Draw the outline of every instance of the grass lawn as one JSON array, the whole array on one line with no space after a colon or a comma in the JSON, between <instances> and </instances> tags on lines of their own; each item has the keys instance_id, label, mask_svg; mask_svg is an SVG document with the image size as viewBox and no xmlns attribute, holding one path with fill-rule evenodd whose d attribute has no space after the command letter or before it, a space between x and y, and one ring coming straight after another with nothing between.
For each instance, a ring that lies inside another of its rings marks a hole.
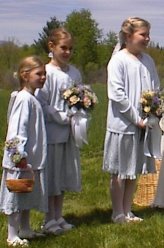
<instances>
[{"instance_id":1,"label":"grass lawn","mask_svg":"<svg viewBox=\"0 0 164 248\"><path fill-rule=\"evenodd\" d=\"M79 193L66 193L65 197L64 212L65 218L77 227L73 230L68 232L63 235L56 237L52 235L39 239L34 239L29 246L32 248L94 248L147 248L151 247L156 248L160 248L164 247L164 210L160 210L148 208L142 208L135 205L133 207L134 212L145 220L141 223L129 224L113 224L110 219L111 213L111 203L108 189L109 183L109 175L101 170L102 165L103 145L105 131L107 106L106 85L98 84L93 86L99 98L99 103L93 112L88 135L89 145L84 146L81 151L82 179L82 191ZM6 111L9 93L4 91L0 91L0 133L1 157L2 155L2 150L6 127ZM0 248L6 248L6 238L7 234L6 217L2 214L0 214ZM34 229L39 229L42 223L43 218L43 214L32 210L31 217L31 223Z\"/></svg>"}]
</instances>

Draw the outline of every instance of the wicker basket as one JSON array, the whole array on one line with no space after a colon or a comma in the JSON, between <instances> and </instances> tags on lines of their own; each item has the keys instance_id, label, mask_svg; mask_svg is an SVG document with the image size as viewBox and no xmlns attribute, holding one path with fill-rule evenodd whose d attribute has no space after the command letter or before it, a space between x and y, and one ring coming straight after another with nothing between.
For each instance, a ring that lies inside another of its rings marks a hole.
<instances>
[{"instance_id":1,"label":"wicker basket","mask_svg":"<svg viewBox=\"0 0 164 248\"><path fill-rule=\"evenodd\" d=\"M156 171L157 173L145 175L141 175L139 178L137 185L137 189L133 200L134 204L141 206L150 206L152 203L154 199L157 187L161 162L160 160L156 160Z\"/></svg>"},{"instance_id":2,"label":"wicker basket","mask_svg":"<svg viewBox=\"0 0 164 248\"><path fill-rule=\"evenodd\" d=\"M33 170L29 167L28 166L28 170L31 175L31 178L26 178L10 179L6 179L6 185L8 189L10 192L19 193L28 193L32 192L34 184L34 174Z\"/></svg>"}]
</instances>

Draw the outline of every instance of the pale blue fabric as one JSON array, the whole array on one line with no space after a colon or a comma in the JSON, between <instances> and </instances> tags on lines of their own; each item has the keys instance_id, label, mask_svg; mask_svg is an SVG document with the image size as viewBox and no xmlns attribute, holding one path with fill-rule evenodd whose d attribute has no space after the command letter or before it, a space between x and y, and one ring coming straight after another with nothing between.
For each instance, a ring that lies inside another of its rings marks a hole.
<instances>
[{"instance_id":1,"label":"pale blue fabric","mask_svg":"<svg viewBox=\"0 0 164 248\"><path fill-rule=\"evenodd\" d=\"M109 101L107 119L107 127L104 148L103 170L116 174L121 178L126 178L135 179L137 174L148 172L155 172L154 159L144 156L144 151L143 147L144 137L143 131L136 126L142 117L142 111L140 101L142 92L148 90L158 90L160 85L159 80L154 63L151 57L143 52L139 58L138 58L129 53L124 49L112 56L112 57L108 65L108 95Z\"/></svg>"},{"instance_id":2,"label":"pale blue fabric","mask_svg":"<svg viewBox=\"0 0 164 248\"><path fill-rule=\"evenodd\" d=\"M82 79L79 70L74 67L75 66L69 65L68 71L64 72L60 68L49 63L46 66L46 70L47 78L44 87L36 92L36 95L42 106L45 117L46 127L47 132L48 152L48 189L49 195L60 195L64 191L80 191L81 187L80 157L79 150L75 145L75 141L72 136L71 125L70 119L68 116L68 107L63 98L62 97L62 90L67 89L75 84L77 85L82 83Z\"/></svg>"},{"instance_id":3,"label":"pale blue fabric","mask_svg":"<svg viewBox=\"0 0 164 248\"><path fill-rule=\"evenodd\" d=\"M68 108L65 102L62 98L62 90L66 89L74 84L80 84L82 80L80 72L73 66L69 64L69 69L66 73L59 68L51 64L46 64L46 70L47 78L43 88L36 91L36 96L40 102L43 108L44 115L45 115L47 134L47 140L48 144L53 144L67 142L70 132L70 120L68 116L67 117L68 112Z\"/></svg>"},{"instance_id":4,"label":"pale blue fabric","mask_svg":"<svg viewBox=\"0 0 164 248\"><path fill-rule=\"evenodd\" d=\"M142 91L149 90L155 90L159 89L159 79L155 67L154 63L150 56L144 53L142 55L140 59L132 57L123 50L121 50L114 55L109 62L108 67L108 92L109 102L108 111L107 126L107 130L118 133L127 133L131 134L135 132L135 126L141 118L141 107L140 100Z\"/></svg>"},{"instance_id":5,"label":"pale blue fabric","mask_svg":"<svg viewBox=\"0 0 164 248\"><path fill-rule=\"evenodd\" d=\"M27 152L27 161L31 166L35 174L35 180L34 189L32 193L28 193L24 194L20 193L11 193L7 188L5 183L7 178L11 178L16 179L20 173L21 169L15 167L10 158L8 153L5 149L2 163L3 169L3 173L1 182L0 199L0 210L6 214L10 214L19 210L35 208L35 209L46 212L47 210L47 202L48 197L47 192L47 177L45 169L47 165L47 145L46 132L43 112L40 104L33 95L26 91L22 90L17 94L15 99L10 109L8 130L6 140L12 139L17 135L22 142L21 147L22 154L23 152Z\"/></svg>"},{"instance_id":6,"label":"pale blue fabric","mask_svg":"<svg viewBox=\"0 0 164 248\"><path fill-rule=\"evenodd\" d=\"M26 91L22 89L17 95L13 106L10 115L8 128L6 140L9 140L17 136L21 140L22 144L20 150L21 148L22 153L26 152L28 154L27 158L27 162L32 165L34 170L41 169L45 168L46 164L47 146L47 142L45 124L43 112L40 104L33 95ZM13 167L14 170L16 170L15 166L12 162L7 151L5 149L3 158L2 165L5 168L11 169Z\"/></svg>"}]
</instances>

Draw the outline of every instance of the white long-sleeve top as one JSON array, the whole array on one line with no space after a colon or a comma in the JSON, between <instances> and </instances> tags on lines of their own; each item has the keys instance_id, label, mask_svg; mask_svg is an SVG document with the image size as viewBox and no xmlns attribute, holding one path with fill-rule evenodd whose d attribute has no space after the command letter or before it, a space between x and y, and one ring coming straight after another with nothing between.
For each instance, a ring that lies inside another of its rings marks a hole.
<instances>
[{"instance_id":1,"label":"white long-sleeve top","mask_svg":"<svg viewBox=\"0 0 164 248\"><path fill-rule=\"evenodd\" d=\"M44 117L41 105L35 97L31 94L25 90L21 90L23 91L18 92L16 96L15 95L15 100L12 107L9 119L7 135L6 140L7 141L15 137L19 138L22 144L19 146L19 150L22 154L27 153L27 162L32 165L33 170L39 170L45 168L46 164L47 146L47 142L45 124ZM9 156L9 152L5 150L4 153L2 165L3 167L11 169L16 169L14 165Z\"/></svg>"},{"instance_id":2,"label":"white long-sleeve top","mask_svg":"<svg viewBox=\"0 0 164 248\"><path fill-rule=\"evenodd\" d=\"M140 60L128 54L125 50L121 50L114 55L109 62L107 69L108 69L108 94L109 102L108 107L107 126L107 130L112 132L121 133L126 133L130 134L135 133L136 125L142 117L141 114L141 107L140 100L142 92L148 90L158 90L160 85L155 65L152 59L148 54L142 53Z\"/></svg>"},{"instance_id":3,"label":"white long-sleeve top","mask_svg":"<svg viewBox=\"0 0 164 248\"><path fill-rule=\"evenodd\" d=\"M67 142L69 136L70 130L70 120L68 116L68 108L64 100L61 95L61 91L75 84L80 84L82 80L81 75L78 69L71 65L69 65L69 71L65 72L61 70L57 67L51 64L46 64L46 72L47 78L43 88L36 91L36 96L40 102L42 106L46 121L47 139L48 144L63 143Z\"/></svg>"}]
</instances>

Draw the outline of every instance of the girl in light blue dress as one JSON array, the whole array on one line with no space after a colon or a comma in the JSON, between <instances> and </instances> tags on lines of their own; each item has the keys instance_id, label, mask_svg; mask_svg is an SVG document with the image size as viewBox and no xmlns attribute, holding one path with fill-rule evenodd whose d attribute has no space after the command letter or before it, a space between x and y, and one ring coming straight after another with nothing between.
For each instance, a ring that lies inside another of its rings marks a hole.
<instances>
[{"instance_id":1,"label":"girl in light blue dress","mask_svg":"<svg viewBox=\"0 0 164 248\"><path fill-rule=\"evenodd\" d=\"M50 35L48 44L51 55L50 61L46 66L47 78L44 87L36 92L36 96L41 103L45 117L47 136L47 141L48 145L47 149L48 167L48 212L45 217L45 223L42 230L46 233L53 233L54 235L58 235L64 231L72 229L73 225L67 222L63 217L63 212L64 192L68 191L79 192L81 189L81 177L80 156L79 149L76 145L72 134L71 125L71 117L67 105L61 95L62 90L66 89L75 84L80 84L82 79L79 70L69 63L72 54L73 42L71 34L63 28L53 29Z\"/></svg>"},{"instance_id":2,"label":"girl in light blue dress","mask_svg":"<svg viewBox=\"0 0 164 248\"><path fill-rule=\"evenodd\" d=\"M142 92L149 90L159 90L159 80L154 63L151 57L143 52L147 45L150 39L149 37L150 25L146 20L137 17L135 18L129 18L123 22L120 33L120 43L118 44L108 65L108 92L109 102L108 106L107 127L104 148L103 170L109 172L111 176L110 183L110 188L113 212L112 215L112 221L120 223L134 221L141 221L142 219L136 216L131 212L132 198L135 189L137 173L138 174L144 173L144 168L147 168L147 172L155 172L154 162L154 158L144 156L144 150L143 146L144 142L144 135L145 125L142 116L142 111L140 101Z\"/></svg>"},{"instance_id":3,"label":"girl in light blue dress","mask_svg":"<svg viewBox=\"0 0 164 248\"><path fill-rule=\"evenodd\" d=\"M42 235L31 230L30 225L30 210L33 208L45 212L47 211L47 199L46 176L45 168L46 166L47 144L46 133L44 118L41 106L34 95L36 88L42 88L45 81L45 67L41 60L37 57L33 56L24 59L20 64L18 72L18 76L20 81L21 90L19 92L12 94L9 106L8 117L8 128L6 140L6 144L2 163L3 169L3 173L1 182L0 201L0 211L4 213L8 216L8 235L7 242L9 246L28 246L28 239L38 236L42 236ZM10 192L6 186L6 179L16 179L21 175L27 176L27 166L30 164L35 176L35 181L33 191L30 193L20 193Z\"/></svg>"}]
</instances>

